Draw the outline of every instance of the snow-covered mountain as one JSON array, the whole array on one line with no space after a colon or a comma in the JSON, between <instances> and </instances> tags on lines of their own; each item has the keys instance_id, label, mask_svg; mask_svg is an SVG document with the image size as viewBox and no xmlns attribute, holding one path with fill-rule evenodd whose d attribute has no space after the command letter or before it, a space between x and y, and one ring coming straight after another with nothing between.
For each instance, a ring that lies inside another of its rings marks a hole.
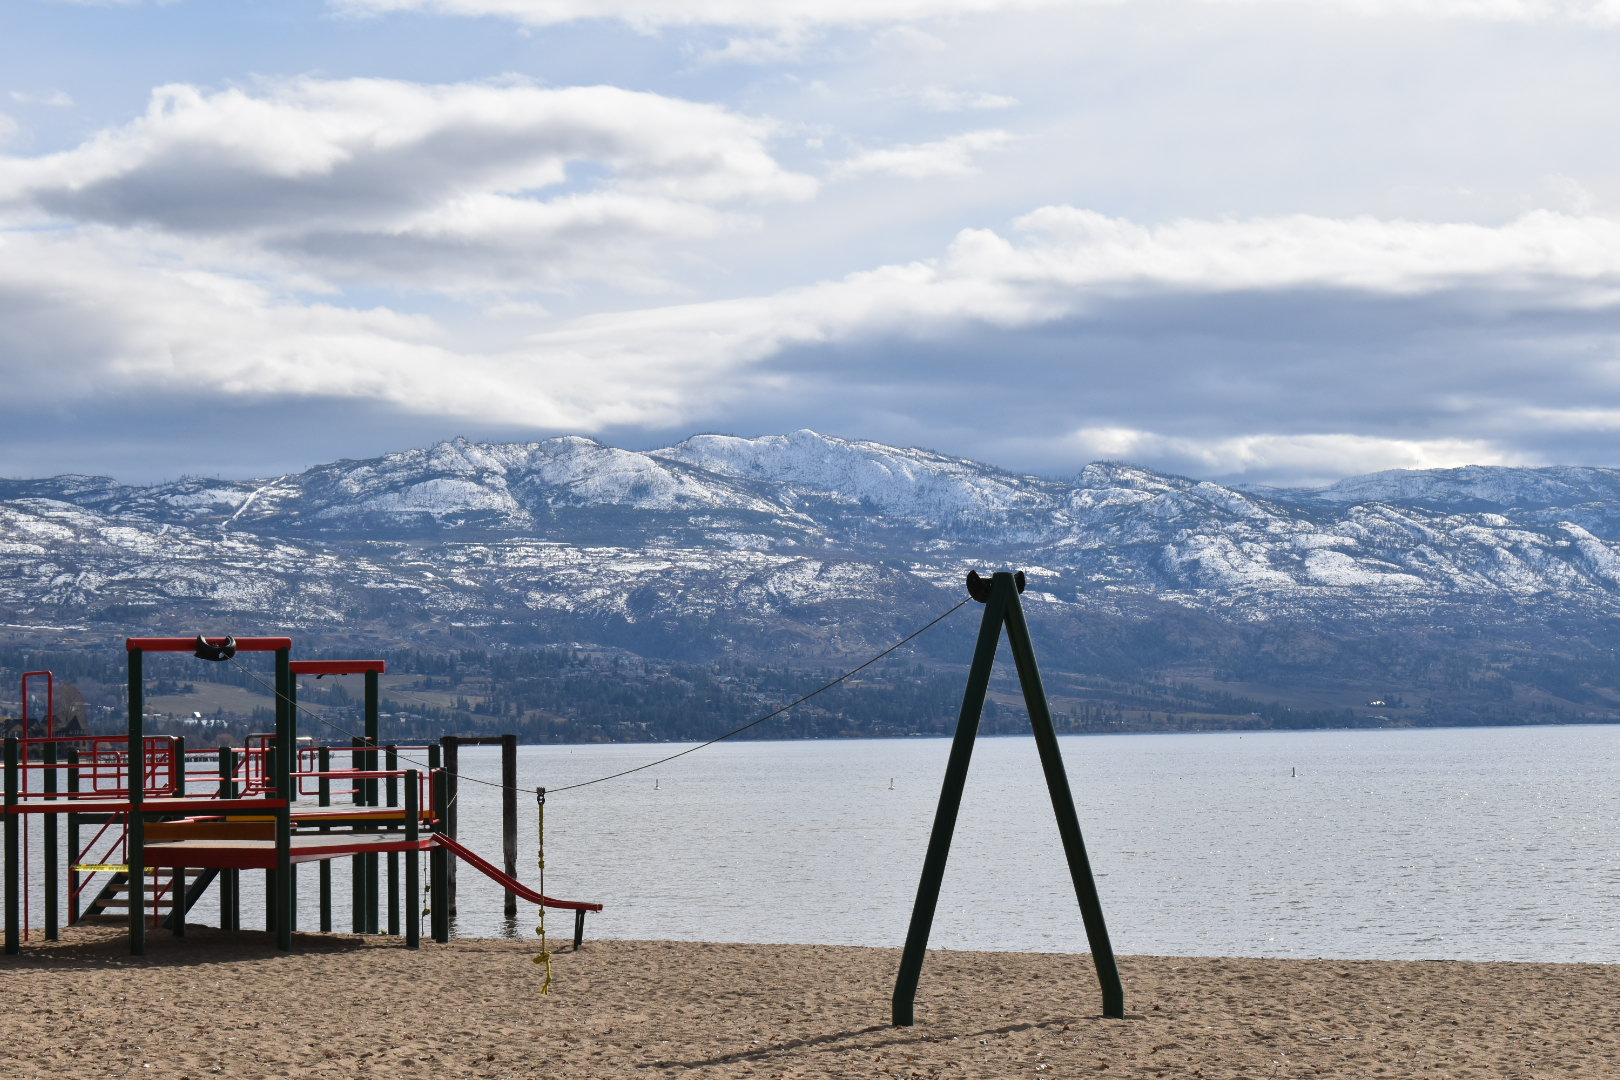
<instances>
[{"instance_id":1,"label":"snow-covered mountain","mask_svg":"<svg viewBox=\"0 0 1620 1080\"><path fill-rule=\"evenodd\" d=\"M0 482L0 621L16 625L389 627L402 634L444 621L571 637L653 632L743 648L823 651L856 648L956 599L967 568L1023 567L1047 617L1185 609L1232 621L1487 623L1620 615L1620 468L1482 468L1374 473L1315 490L1235 489L1115 463L1093 463L1068 482L1015 474L964 459L801 431L754 439L702 434L665 449L630 452L576 436L505 446L457 440L369 460L328 463L295 475L244 481L189 479L139 488L85 475Z\"/></svg>"}]
</instances>

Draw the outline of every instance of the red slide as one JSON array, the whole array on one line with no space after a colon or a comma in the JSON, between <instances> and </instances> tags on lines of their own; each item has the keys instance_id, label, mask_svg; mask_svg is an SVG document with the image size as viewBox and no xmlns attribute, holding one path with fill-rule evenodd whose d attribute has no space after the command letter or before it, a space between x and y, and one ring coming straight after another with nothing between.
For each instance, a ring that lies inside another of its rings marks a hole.
<instances>
[{"instance_id":1,"label":"red slide","mask_svg":"<svg viewBox=\"0 0 1620 1080\"><path fill-rule=\"evenodd\" d=\"M529 888L507 874L471 850L443 833L433 833L432 840L447 849L491 879L525 900L548 908L581 911L602 911L603 905L594 903L558 900L547 897Z\"/></svg>"}]
</instances>

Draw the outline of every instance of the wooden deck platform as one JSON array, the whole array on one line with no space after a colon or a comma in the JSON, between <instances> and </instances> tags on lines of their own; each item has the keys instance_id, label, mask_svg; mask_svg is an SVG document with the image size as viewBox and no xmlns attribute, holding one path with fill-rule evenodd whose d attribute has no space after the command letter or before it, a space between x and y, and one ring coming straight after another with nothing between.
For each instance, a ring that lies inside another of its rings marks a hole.
<instances>
[{"instance_id":1,"label":"wooden deck platform","mask_svg":"<svg viewBox=\"0 0 1620 1080\"><path fill-rule=\"evenodd\" d=\"M276 846L274 840L187 840L150 844L145 847L145 863L148 867L242 869L273 869L276 863ZM430 834L425 834L413 845L401 833L308 833L291 837L291 859L293 863L315 862L358 854L416 850L427 852L434 844Z\"/></svg>"}]
</instances>

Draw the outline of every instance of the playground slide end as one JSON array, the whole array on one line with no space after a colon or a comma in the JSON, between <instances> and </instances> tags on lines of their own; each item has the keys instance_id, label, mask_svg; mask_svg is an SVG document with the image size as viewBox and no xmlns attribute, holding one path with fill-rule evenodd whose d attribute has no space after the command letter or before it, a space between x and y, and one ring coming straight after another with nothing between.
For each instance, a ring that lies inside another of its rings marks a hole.
<instances>
[{"instance_id":1,"label":"playground slide end","mask_svg":"<svg viewBox=\"0 0 1620 1080\"><path fill-rule=\"evenodd\" d=\"M526 901L549 908L574 910L578 912L603 910L603 904L552 899L528 887L505 873L470 849L443 833L436 833L431 835L434 842L444 847L494 881Z\"/></svg>"}]
</instances>

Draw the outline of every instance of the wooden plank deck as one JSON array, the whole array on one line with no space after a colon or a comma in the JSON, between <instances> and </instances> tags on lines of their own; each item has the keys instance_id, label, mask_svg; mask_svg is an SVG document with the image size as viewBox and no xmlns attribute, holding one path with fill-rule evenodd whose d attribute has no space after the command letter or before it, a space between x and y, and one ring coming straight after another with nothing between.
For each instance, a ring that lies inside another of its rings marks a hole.
<instances>
[{"instance_id":1,"label":"wooden plank deck","mask_svg":"<svg viewBox=\"0 0 1620 1080\"><path fill-rule=\"evenodd\" d=\"M273 840L186 840L146 845L145 862L148 867L184 867L232 869L273 869L276 859L276 846ZM398 833L357 834L353 833L298 834L291 838L291 859L293 863L315 862L363 853L418 850L427 851L434 845L430 834L426 834L413 845Z\"/></svg>"}]
</instances>

